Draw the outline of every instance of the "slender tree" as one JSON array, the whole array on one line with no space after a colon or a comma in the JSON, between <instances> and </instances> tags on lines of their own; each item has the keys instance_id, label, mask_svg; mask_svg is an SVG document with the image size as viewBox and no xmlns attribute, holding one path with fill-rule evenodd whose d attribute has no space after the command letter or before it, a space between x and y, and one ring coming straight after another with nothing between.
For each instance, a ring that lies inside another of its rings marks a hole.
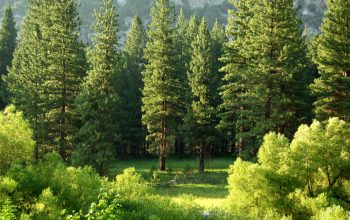
<instances>
[{"instance_id":1,"label":"slender tree","mask_svg":"<svg viewBox=\"0 0 350 220\"><path fill-rule=\"evenodd\" d=\"M82 126L77 134L78 146L78 150L75 157L80 164L89 164L96 168L100 174L104 174L107 164L114 156L115 146L117 139L117 127L112 115L116 112L118 105L118 97L116 89L113 84L120 70L120 54L117 34L118 30L117 12L112 0L103 0L104 6L95 13L96 23L93 27L95 35L92 41L94 45L89 49L88 56L88 60L90 65L90 69L83 85L82 91L77 99L77 110L78 114L81 118Z\"/></svg>"},{"instance_id":2,"label":"slender tree","mask_svg":"<svg viewBox=\"0 0 350 220\"><path fill-rule=\"evenodd\" d=\"M177 64L176 69L180 78L180 84L185 88L184 95L181 96L183 104L184 103L182 111L181 121L179 121L177 131L175 143L175 154L180 158L182 158L184 154L185 148L186 132L185 125L186 105L189 105L190 101L190 88L188 82L187 71L188 73L191 56L191 42L188 38L188 31L189 23L185 16L184 10L181 8L180 12L178 16L175 28L175 40L177 56Z\"/></svg>"},{"instance_id":3,"label":"slender tree","mask_svg":"<svg viewBox=\"0 0 350 220\"><path fill-rule=\"evenodd\" d=\"M314 47L316 52L313 57L313 61L317 64L320 76L312 85L312 89L318 100L314 104L316 108L315 111L317 118L321 120L326 120L330 117L339 117L347 121L350 121L350 102L349 98L350 94L350 78L349 80L350 71L350 0L327 0L327 8L321 29L321 35L315 40Z\"/></svg>"},{"instance_id":4,"label":"slender tree","mask_svg":"<svg viewBox=\"0 0 350 220\"><path fill-rule=\"evenodd\" d=\"M220 70L225 73L223 80L223 85L220 91L221 91L222 104L220 106L220 121L218 128L228 136L229 144L237 147L239 154L241 155L245 152L252 141L254 134L250 132L252 128L251 122L252 112L247 110L247 106L251 106L255 99L249 98L248 85L250 82L246 72L247 66L250 61L244 52L243 46L246 39L249 22L252 16L252 9L256 3L254 0L249 0L245 1L239 0L229 0L230 4L235 8L228 11L229 16L228 17L227 33L228 41L225 45L224 50L224 54L220 60L224 63L224 67Z\"/></svg>"},{"instance_id":5,"label":"slender tree","mask_svg":"<svg viewBox=\"0 0 350 220\"><path fill-rule=\"evenodd\" d=\"M6 76L8 72L8 68L10 68L12 64L13 55L16 47L16 41L17 35L16 24L14 20L14 18L11 7L7 7L4 14L0 31L0 81L0 108L4 108L6 106L7 102L6 92L5 89L4 84L2 80L2 75Z\"/></svg>"},{"instance_id":6,"label":"slender tree","mask_svg":"<svg viewBox=\"0 0 350 220\"><path fill-rule=\"evenodd\" d=\"M38 0L30 0L28 7L27 14L22 24L19 34L19 39L17 48L14 54L13 64L7 76L4 77L6 87L10 97L10 100L16 105L19 110L23 111L24 115L29 121L34 133L34 139L36 142L34 156L37 162L39 158L49 146L47 135L47 100L45 96L47 89L46 83L47 75L45 71L47 67L47 52L43 38L43 34L40 28L44 24L44 20L42 16L43 12L42 1Z\"/></svg>"},{"instance_id":7,"label":"slender tree","mask_svg":"<svg viewBox=\"0 0 350 220\"><path fill-rule=\"evenodd\" d=\"M66 159L71 153L74 147L73 139L74 135L77 130L77 118L74 113L75 105L75 100L80 90L82 80L85 75L85 56L83 44L79 41L80 31L80 22L75 1L71 0L63 0L61 1L46 1L42 3L46 11L42 16L47 17L47 22L41 27L47 44L47 60L48 66L46 70L49 75L47 83L48 89L46 96L48 107L49 130L48 135L51 136L52 144L59 152L62 157Z\"/></svg>"},{"instance_id":8,"label":"slender tree","mask_svg":"<svg viewBox=\"0 0 350 220\"><path fill-rule=\"evenodd\" d=\"M174 8L169 0L156 0L151 9L151 21L148 32L148 40L145 52L145 57L148 63L143 76L144 87L143 92L143 105L142 109L144 114L142 118L143 122L147 127L149 132L148 139L153 141L153 146L155 146L159 153L160 165L160 170L165 170L165 162L167 154L174 141L174 136L177 129L177 124L181 115L181 111L182 107L181 98L183 91L180 78L177 73L176 66L176 47L174 43L174 23L175 21Z\"/></svg>"},{"instance_id":9,"label":"slender tree","mask_svg":"<svg viewBox=\"0 0 350 220\"><path fill-rule=\"evenodd\" d=\"M128 33L123 53L124 61L124 68L118 78L119 84L118 88L120 95L122 105L121 112L122 110L120 123L122 123L120 131L122 150L125 152L130 151L135 154L140 153L141 147L144 142L145 134L145 130L142 124L142 114L141 110L142 102L141 98L143 85L142 78L142 73L144 70L145 61L143 52L146 45L147 39L146 33L141 20L138 16L135 16L131 25L130 32Z\"/></svg>"},{"instance_id":10,"label":"slender tree","mask_svg":"<svg viewBox=\"0 0 350 220\"><path fill-rule=\"evenodd\" d=\"M204 163L208 147L213 141L213 137L215 133L216 114L215 101L215 97L218 89L213 87L216 81L216 73L214 69L213 48L212 40L205 19L202 19L198 30L198 34L192 44L192 57L190 65L190 70L188 74L190 84L192 93L192 102L190 111L192 128L193 128L191 132L198 148L199 158L199 172L204 172Z\"/></svg>"}]
</instances>

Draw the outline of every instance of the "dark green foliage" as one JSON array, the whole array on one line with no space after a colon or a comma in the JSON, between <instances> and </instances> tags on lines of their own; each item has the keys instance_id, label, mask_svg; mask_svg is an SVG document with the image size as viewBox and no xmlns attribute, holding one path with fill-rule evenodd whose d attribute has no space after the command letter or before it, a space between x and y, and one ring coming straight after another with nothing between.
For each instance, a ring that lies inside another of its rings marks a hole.
<instances>
[{"instance_id":1,"label":"dark green foliage","mask_svg":"<svg viewBox=\"0 0 350 220\"><path fill-rule=\"evenodd\" d=\"M318 66L320 76L312 86L313 91L317 97L317 101L313 104L316 106L315 112L318 119L325 120L332 116L340 117L349 122L350 110L350 104L349 100L350 90L350 78L349 80L350 69L350 4L349 0L336 0L334 1L328 1L328 9L325 14L325 18L321 27L322 34L316 38L314 42L315 52L313 60Z\"/></svg>"},{"instance_id":2,"label":"dark green foliage","mask_svg":"<svg viewBox=\"0 0 350 220\"><path fill-rule=\"evenodd\" d=\"M117 121L113 119L119 105L119 99L114 83L120 71L120 53L118 50L118 39L117 34L118 30L116 9L112 4L112 0L105 0L104 5L95 15L97 22L94 26L96 34L93 40L93 44L88 53L88 60L90 65L90 69L83 85L82 90L77 100L77 112L80 117L82 125L76 136L78 146L78 150L74 158L78 164L86 164L91 165L98 170L101 175L106 171L106 167L109 161L114 158L115 146L117 139L118 126Z\"/></svg>"},{"instance_id":3,"label":"dark green foliage","mask_svg":"<svg viewBox=\"0 0 350 220\"><path fill-rule=\"evenodd\" d=\"M225 45L224 54L221 60L225 65L222 70L225 74L223 81L223 86L221 89L221 97L223 101L220 107L220 113L219 115L221 119L218 128L225 133L230 141L229 145L234 145L237 141L237 147L241 156L245 150L245 145L249 145L248 140L252 139L252 134L247 131L253 128L252 127L250 120L252 112L244 109L248 106L252 106L251 102L255 100L248 99L248 94L246 84L251 83L245 73L246 67L249 62L248 57L243 52L243 47L246 37L248 29L248 23L252 16L252 9L254 1L243 1L231 0L230 2L236 10L229 10L229 14L227 30L226 30L229 40Z\"/></svg>"},{"instance_id":4,"label":"dark green foliage","mask_svg":"<svg viewBox=\"0 0 350 220\"><path fill-rule=\"evenodd\" d=\"M47 88L44 98L47 105L47 110L48 126L46 131L51 143L59 152L62 157L66 160L68 156L72 153L74 146L73 138L76 131L77 131L76 124L77 117L74 115L75 101L81 86L82 79L85 74L85 56L82 43L79 40L80 23L78 15L76 3L72 0L65 0L52 2L50 1L40 1L44 8L40 17L44 21L40 27L43 37L43 43L47 52L45 73L48 77L45 81Z\"/></svg>"},{"instance_id":5,"label":"dark green foliage","mask_svg":"<svg viewBox=\"0 0 350 220\"><path fill-rule=\"evenodd\" d=\"M142 109L144 113L142 118L143 122L147 127L149 133L148 138L159 152L160 160L160 166L161 170L165 170L165 158L174 141L174 136L177 129L177 123L181 115L181 110L184 105L181 101L181 97L184 95L183 90L183 86L176 70L176 48L174 42L174 9L169 0L156 0L152 8L151 13L152 20L149 26L148 35L148 40L145 52L145 57L148 62L143 77L144 86L142 99L143 103Z\"/></svg>"},{"instance_id":6,"label":"dark green foliage","mask_svg":"<svg viewBox=\"0 0 350 220\"><path fill-rule=\"evenodd\" d=\"M213 44L206 21L203 19L200 24L197 35L192 43L192 53L189 73L188 71L188 76L191 89L191 106L188 114L189 122L187 122L192 128L188 130L193 141L192 145L198 148L200 163L199 168L200 172L204 172L204 159L206 155L208 147L212 144L216 133L215 124L216 126L216 112L215 99L217 96L218 91L215 86L218 76L214 68Z\"/></svg>"},{"instance_id":7,"label":"dark green foliage","mask_svg":"<svg viewBox=\"0 0 350 220\"><path fill-rule=\"evenodd\" d=\"M224 110L221 126L230 132L235 129L237 142L241 154L245 147L250 146L249 153L253 156L256 152L256 148L264 134L269 131L279 131L291 136L298 125L302 117L297 118L297 114L303 106L304 98L295 92L307 90L304 81L306 58L306 48L300 28L300 22L297 17L291 0L279 1L262 1L257 3L246 1L232 1L240 10L232 12L233 16L229 28L231 41L227 46L226 54L223 59L227 64L223 70L227 73L225 79L228 83L223 88L222 95L224 102L222 106ZM232 119L236 120L235 124L230 123Z\"/></svg>"},{"instance_id":8,"label":"dark green foliage","mask_svg":"<svg viewBox=\"0 0 350 220\"><path fill-rule=\"evenodd\" d=\"M73 147L73 136L76 131L76 117L73 113L75 99L79 90L85 67L85 57L82 43L79 42L79 21L75 2L70 0L56 2L31 0L27 16L20 34L20 41L14 56L13 66L6 81L7 81L11 96L14 102L30 121L34 132L35 140L37 141L36 158L39 158L39 149L46 151L54 149L59 151L65 160L71 152Z\"/></svg>"},{"instance_id":9,"label":"dark green foliage","mask_svg":"<svg viewBox=\"0 0 350 220\"><path fill-rule=\"evenodd\" d=\"M47 80L47 75L45 71L47 69L46 50L43 38L42 30L39 28L43 22L41 19L42 9L42 4L36 0L30 0L27 14L24 20L19 33L19 40L17 48L14 55L13 64L7 77L5 77L6 86L11 98L11 101L16 105L19 110L23 111L24 115L30 122L31 127L34 133L34 138L36 142L35 155L35 159L38 160L39 156L43 154L48 147L49 139L47 135L48 123L47 115L48 109L47 98L45 94L48 89L46 82Z\"/></svg>"},{"instance_id":10,"label":"dark green foliage","mask_svg":"<svg viewBox=\"0 0 350 220\"><path fill-rule=\"evenodd\" d=\"M11 7L9 7L5 9L5 11L4 16L2 22L0 32L0 81L0 108L4 108L8 101L7 99L5 86L2 80L2 75L7 75L8 71L8 68L11 68L13 56L16 46L17 31L15 27L16 25L12 11Z\"/></svg>"},{"instance_id":11,"label":"dark green foliage","mask_svg":"<svg viewBox=\"0 0 350 220\"><path fill-rule=\"evenodd\" d=\"M130 153L139 154L145 138L145 130L142 124L141 118L142 116L141 108L142 104L141 98L143 85L142 78L142 72L144 69L145 61L143 52L147 41L147 37L142 22L138 16L135 16L131 25L130 31L127 37L123 53L125 62L122 73L118 78L119 83L118 85L118 89L121 96L121 101L123 108L120 110L122 111L120 123L122 123L120 131L122 149L119 149L124 153Z\"/></svg>"}]
</instances>

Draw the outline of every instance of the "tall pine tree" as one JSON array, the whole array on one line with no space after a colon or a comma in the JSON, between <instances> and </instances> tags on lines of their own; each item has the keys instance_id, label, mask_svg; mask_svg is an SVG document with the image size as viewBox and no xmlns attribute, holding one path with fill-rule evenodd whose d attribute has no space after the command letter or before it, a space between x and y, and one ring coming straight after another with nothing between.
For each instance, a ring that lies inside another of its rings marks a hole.
<instances>
[{"instance_id":1,"label":"tall pine tree","mask_svg":"<svg viewBox=\"0 0 350 220\"><path fill-rule=\"evenodd\" d=\"M44 20L42 16L43 12L43 1L39 0L30 0L29 2L27 13L21 26L17 48L14 54L13 65L5 79L5 84L11 100L17 107L19 110L23 111L24 115L29 121L34 133L34 139L36 142L34 158L37 162L39 158L49 147L49 143L47 135L47 98L45 95L47 91L46 83L47 79L47 75L45 71L47 68L47 52L43 38L43 34L40 28L43 24Z\"/></svg>"},{"instance_id":2,"label":"tall pine tree","mask_svg":"<svg viewBox=\"0 0 350 220\"><path fill-rule=\"evenodd\" d=\"M8 78L9 89L14 99L23 110L25 114L30 120L35 121L33 125L38 146L43 145L44 151L58 150L63 158L67 158L73 147L73 136L76 131L76 117L74 114L74 105L75 99L80 89L82 78L85 74L85 56L83 48L83 44L79 41L79 21L76 3L72 0L55 1L45 0L30 0L28 14L20 36L20 44L16 51L12 69Z\"/></svg>"},{"instance_id":3,"label":"tall pine tree","mask_svg":"<svg viewBox=\"0 0 350 220\"><path fill-rule=\"evenodd\" d=\"M148 63L143 76L144 87L143 92L143 105L142 109L144 114L142 118L143 122L147 127L149 133L148 137L159 152L160 166L160 170L165 170L165 162L167 154L174 142L178 122L181 117L181 112L183 107L181 102L181 98L183 91L180 78L177 73L176 66L176 46L174 42L174 23L175 21L174 8L169 0L156 0L151 9L151 22L149 25L147 45L145 51L145 57Z\"/></svg>"},{"instance_id":4,"label":"tall pine tree","mask_svg":"<svg viewBox=\"0 0 350 220\"><path fill-rule=\"evenodd\" d=\"M52 140L52 144L59 152L62 157L66 159L71 154L74 147L73 137L77 129L77 117L74 113L75 105L75 100L80 90L82 80L85 75L85 54L83 44L79 41L80 33L80 20L78 16L77 5L74 0L61 0L59 1L47 1L43 2L46 11L42 16L46 18L47 22L40 28L42 29L48 52L47 59L48 66L46 71L49 75L48 81L46 81L48 88L46 96L48 107L49 130L48 134Z\"/></svg>"},{"instance_id":5,"label":"tall pine tree","mask_svg":"<svg viewBox=\"0 0 350 220\"><path fill-rule=\"evenodd\" d=\"M187 73L189 69L189 65L191 58L191 42L188 38L188 31L189 23L185 16L184 10L181 8L180 12L177 18L175 29L175 40L177 55L177 70L181 85L184 87L184 95L182 95L182 102L184 103L182 111L181 121L179 121L178 126L175 143L175 154L180 158L182 158L184 154L185 148L186 133L185 128L184 118L186 114L186 110L185 106L189 104L190 100L190 86L189 88Z\"/></svg>"},{"instance_id":6,"label":"tall pine tree","mask_svg":"<svg viewBox=\"0 0 350 220\"><path fill-rule=\"evenodd\" d=\"M86 164L94 166L100 174L104 174L107 164L114 156L115 147L117 139L117 127L113 117L116 112L118 105L118 96L115 86L113 85L120 70L120 57L118 39L117 35L118 29L118 25L116 9L112 0L104 0L104 5L100 10L95 13L96 23L93 27L95 35L92 41L93 45L88 52L88 60L90 65L90 69L83 85L82 91L77 100L77 111L82 122L82 126L77 134L78 148L77 152L74 157L79 164Z\"/></svg>"},{"instance_id":7,"label":"tall pine tree","mask_svg":"<svg viewBox=\"0 0 350 220\"><path fill-rule=\"evenodd\" d=\"M320 76L312 85L312 89L318 100L314 104L316 108L315 111L317 118L321 120L326 120L330 117L339 117L346 121L350 121L350 102L349 98L350 94L350 81L349 77L350 73L350 0L327 0L327 9L321 28L321 34L315 41L315 52L312 60L317 64Z\"/></svg>"},{"instance_id":8,"label":"tall pine tree","mask_svg":"<svg viewBox=\"0 0 350 220\"><path fill-rule=\"evenodd\" d=\"M142 106L141 93L143 86L142 77L142 73L144 70L145 60L143 51L146 45L147 39L146 33L141 20L138 16L135 16L131 25L130 31L127 36L125 46L123 53L124 61L124 69L118 78L119 84L118 88L120 95L122 106L121 121L120 119L121 127L120 131L122 150L124 153L131 152L134 154L138 154L146 150L141 148L144 143L145 133L141 118L142 118L141 106Z\"/></svg>"},{"instance_id":9,"label":"tall pine tree","mask_svg":"<svg viewBox=\"0 0 350 220\"><path fill-rule=\"evenodd\" d=\"M245 48L245 52L252 62L248 65L248 70L252 84L255 88L251 90L253 95L258 98L257 102L254 104L255 112L259 114L257 123L255 123L254 129L258 137L262 137L266 132L273 131L280 132L291 138L301 121L296 115L304 105L304 101L299 92L307 89L304 81L306 74L306 66L307 60L306 55L307 49L304 38L302 37L301 22L296 13L292 0L261 0L253 10L253 16L249 24L249 36Z\"/></svg>"},{"instance_id":10,"label":"tall pine tree","mask_svg":"<svg viewBox=\"0 0 350 220\"><path fill-rule=\"evenodd\" d=\"M6 91L2 80L2 76L7 74L8 73L7 69L11 67L12 63L13 56L16 46L16 41L17 35L16 24L14 20L14 18L11 7L6 7L4 15L2 21L0 32L0 109L4 108L7 103Z\"/></svg>"},{"instance_id":11,"label":"tall pine tree","mask_svg":"<svg viewBox=\"0 0 350 220\"><path fill-rule=\"evenodd\" d=\"M299 123L297 116L303 106L303 99L299 94L299 90L306 90L304 79L306 59L306 48L300 27L300 22L294 9L292 0L260 0L258 1L233 1L234 5L241 10L234 11L232 16L233 22L229 26L232 41L228 45L227 53L224 59L227 63L224 69L228 73L224 79L231 82L224 86L222 93L224 101L223 108L227 110L222 114L223 120L221 126L236 130L236 139L241 154L246 146L254 146L249 151L250 155L254 156L264 134L269 131L275 131L292 135ZM227 122L230 118L237 122L233 125Z\"/></svg>"},{"instance_id":12,"label":"tall pine tree","mask_svg":"<svg viewBox=\"0 0 350 220\"><path fill-rule=\"evenodd\" d=\"M202 20L198 29L198 33L192 44L192 53L190 65L190 69L188 76L192 93L192 100L190 112L190 123L192 128L190 132L193 139L194 138L195 146L198 147L199 161L199 172L204 172L204 163L208 147L213 141L215 135L216 115L216 110L215 101L217 90L213 84L215 85L217 76L214 67L214 57L212 40L205 19Z\"/></svg>"},{"instance_id":13,"label":"tall pine tree","mask_svg":"<svg viewBox=\"0 0 350 220\"><path fill-rule=\"evenodd\" d=\"M251 106L254 102L254 99L248 98L249 94L248 90L249 78L246 73L247 66L250 62L243 49L247 34L249 22L252 16L252 9L256 3L254 0L249 0L245 1L239 0L230 0L229 2L235 8L228 11L229 16L228 17L227 33L228 41L225 45L224 50L224 54L220 60L224 63L224 67L220 70L225 73L223 80L223 85L220 91L221 97L223 102L220 106L220 121L218 128L227 135L229 144L236 147L240 156L244 153L252 140L254 133L249 131L252 129L251 121L251 111L247 110L247 106Z\"/></svg>"}]
</instances>

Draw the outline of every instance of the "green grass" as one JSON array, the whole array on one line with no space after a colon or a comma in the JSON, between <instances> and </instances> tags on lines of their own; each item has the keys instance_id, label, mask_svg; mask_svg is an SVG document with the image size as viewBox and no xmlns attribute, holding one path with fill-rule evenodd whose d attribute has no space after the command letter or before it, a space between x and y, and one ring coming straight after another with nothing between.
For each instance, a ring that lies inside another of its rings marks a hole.
<instances>
[{"instance_id":1,"label":"green grass","mask_svg":"<svg viewBox=\"0 0 350 220\"><path fill-rule=\"evenodd\" d=\"M233 163L233 158L216 158L212 159L206 160L205 173L198 173L198 161L194 159L181 159L183 160L170 159L166 161L167 170L163 172L157 171L158 167L158 161L155 159L133 160L123 161L116 161L111 167L109 172L111 177L121 173L126 168L131 167L135 167L136 171L142 175L145 180L152 184L154 194L169 198L176 202L181 204L182 201L190 199L195 202L203 208L203 210L206 210L223 207L225 199L228 193L227 186L228 167ZM171 184L168 182L174 179L176 179L176 184ZM154 173L156 173L156 178L154 178Z\"/></svg>"}]
</instances>

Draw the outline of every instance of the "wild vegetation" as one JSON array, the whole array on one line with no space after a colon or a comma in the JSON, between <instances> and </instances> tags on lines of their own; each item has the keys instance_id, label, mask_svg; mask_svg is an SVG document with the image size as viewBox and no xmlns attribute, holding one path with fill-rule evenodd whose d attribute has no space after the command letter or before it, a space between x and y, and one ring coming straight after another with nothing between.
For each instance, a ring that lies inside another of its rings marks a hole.
<instances>
[{"instance_id":1,"label":"wild vegetation","mask_svg":"<svg viewBox=\"0 0 350 220\"><path fill-rule=\"evenodd\" d=\"M121 30L117 4L110 0L96 6L91 36L88 41L83 40L78 4L72 0L29 0L26 15L18 30L11 7L6 7L0 30L0 145L0 219L279 219L350 219L350 123L349 119L350 29L350 0L329 0L319 34L310 35L307 28L303 31L298 11L292 0L229 0L227 26L218 20L210 25L206 18L194 14L189 17L185 9L177 11L170 0L153 0L148 22L135 14L124 44L120 44Z\"/></svg>"}]
</instances>

